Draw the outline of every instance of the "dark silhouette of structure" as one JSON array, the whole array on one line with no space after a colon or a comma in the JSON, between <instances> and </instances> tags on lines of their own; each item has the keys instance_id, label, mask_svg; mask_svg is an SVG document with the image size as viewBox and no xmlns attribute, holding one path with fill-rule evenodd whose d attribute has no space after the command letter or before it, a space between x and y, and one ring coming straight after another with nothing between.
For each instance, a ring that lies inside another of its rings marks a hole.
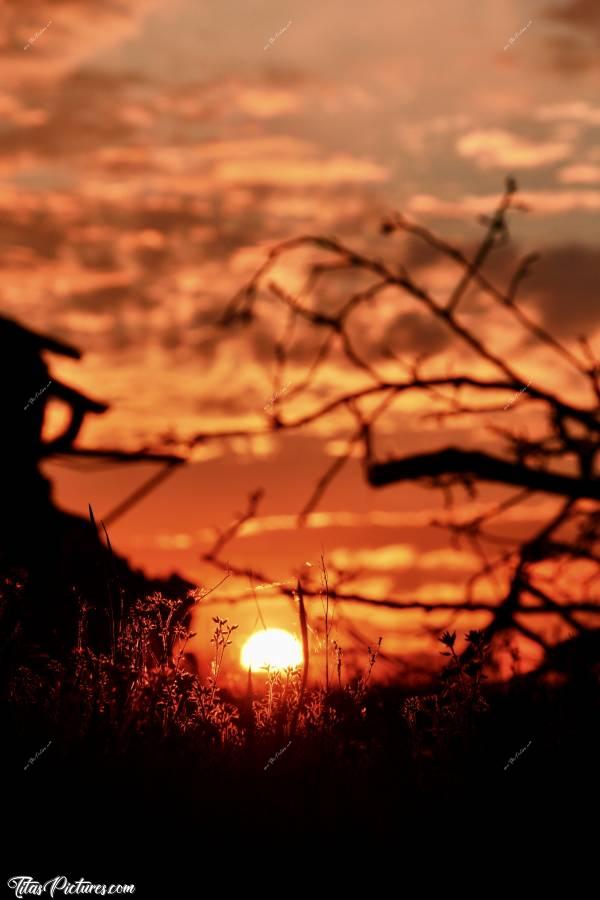
<instances>
[{"instance_id":1,"label":"dark silhouette of structure","mask_svg":"<svg viewBox=\"0 0 600 900\"><path fill-rule=\"evenodd\" d=\"M3 632L9 639L36 645L47 652L62 653L75 645L82 601L88 606L87 637L96 650L108 650L115 614L125 614L137 598L159 590L169 596L185 594L193 586L174 575L169 582L148 580L140 571L135 571L102 540L95 522L60 510L53 502L51 486L40 470L40 463L51 455L78 453L74 445L86 415L104 413L109 407L52 378L42 354L48 352L80 359L79 350L51 338L34 332L9 319L0 317L0 372L2 376L2 415L4 438L0 445L0 478L2 482L3 509L0 518L0 573L3 584ZM42 435L46 408L51 399L58 399L68 406L70 418L62 434L47 442ZM152 458L144 454L132 454L134 460Z\"/></svg>"}]
</instances>

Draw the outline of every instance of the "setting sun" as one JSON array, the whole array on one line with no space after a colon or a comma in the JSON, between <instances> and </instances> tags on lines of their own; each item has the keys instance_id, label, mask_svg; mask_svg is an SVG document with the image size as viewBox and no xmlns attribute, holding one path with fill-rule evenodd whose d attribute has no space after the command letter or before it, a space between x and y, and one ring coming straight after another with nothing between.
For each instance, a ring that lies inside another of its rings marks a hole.
<instances>
[{"instance_id":1,"label":"setting sun","mask_svg":"<svg viewBox=\"0 0 600 900\"><path fill-rule=\"evenodd\" d=\"M289 632L276 628L272 628L252 634L242 648L241 657L241 663L244 669L251 669L255 672L268 667L272 669L279 670L301 666L303 659L301 643Z\"/></svg>"}]
</instances>

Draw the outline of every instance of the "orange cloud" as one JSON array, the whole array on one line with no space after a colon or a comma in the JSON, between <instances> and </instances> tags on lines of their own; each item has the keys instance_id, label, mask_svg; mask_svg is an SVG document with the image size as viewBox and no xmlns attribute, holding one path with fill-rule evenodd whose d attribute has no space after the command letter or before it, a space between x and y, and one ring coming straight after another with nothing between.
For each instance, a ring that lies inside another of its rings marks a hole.
<instances>
[{"instance_id":1,"label":"orange cloud","mask_svg":"<svg viewBox=\"0 0 600 900\"><path fill-rule=\"evenodd\" d=\"M595 107L585 101L579 100L570 102L558 104L550 104L541 106L535 113L535 118L541 121L570 120L580 122L592 126L600 125L600 107Z\"/></svg>"},{"instance_id":2,"label":"orange cloud","mask_svg":"<svg viewBox=\"0 0 600 900\"><path fill-rule=\"evenodd\" d=\"M337 568L342 570L366 568L382 571L392 571L411 568L415 563L417 555L413 546L405 544L398 544L366 549L351 548L353 549L340 548L334 549L329 555L329 559Z\"/></svg>"},{"instance_id":3,"label":"orange cloud","mask_svg":"<svg viewBox=\"0 0 600 900\"><path fill-rule=\"evenodd\" d=\"M298 93L270 87L243 88L236 97L236 102L240 111L259 119L269 119L295 111L302 105Z\"/></svg>"},{"instance_id":4,"label":"orange cloud","mask_svg":"<svg viewBox=\"0 0 600 900\"><path fill-rule=\"evenodd\" d=\"M520 191L519 200L528 206L530 213L542 215L552 214L557 215L577 211L594 211L600 209L600 191L558 191ZM490 209L495 208L498 200L497 195L467 195L457 202L447 201L428 194L417 194L410 198L407 205L409 210L416 213L422 213L450 218L463 218L467 215L489 214Z\"/></svg>"},{"instance_id":5,"label":"orange cloud","mask_svg":"<svg viewBox=\"0 0 600 900\"><path fill-rule=\"evenodd\" d=\"M586 183L596 183L600 182L600 166L582 163L573 165L563 168L558 174L558 180L563 183L569 184Z\"/></svg>"},{"instance_id":6,"label":"orange cloud","mask_svg":"<svg viewBox=\"0 0 600 900\"><path fill-rule=\"evenodd\" d=\"M471 571L477 568L480 564L480 559L474 554L467 551L460 551L449 548L426 552L420 555L418 559L418 568L426 570L437 569L451 569L461 571Z\"/></svg>"},{"instance_id":7,"label":"orange cloud","mask_svg":"<svg viewBox=\"0 0 600 900\"><path fill-rule=\"evenodd\" d=\"M15 10L3 10L0 16L0 45L5 51L3 62L3 74L9 81L27 77L38 77L46 81L62 76L106 48L117 46L123 41L136 35L143 20L159 8L161 0L122 0L118 3L99 3L94 0L81 0L77 3L58 3L47 0L36 0L35 3L18 3ZM25 50L31 38L39 35ZM50 23L48 30L41 32Z\"/></svg>"},{"instance_id":8,"label":"orange cloud","mask_svg":"<svg viewBox=\"0 0 600 900\"><path fill-rule=\"evenodd\" d=\"M397 512L388 510L374 510L364 513L358 513L347 511L310 513L305 522L305 528L313 530L346 528L353 529L362 529L374 526L385 528L412 527L419 528L427 526L435 518L441 522L452 519L435 508ZM471 565L480 562L474 556L465 552L435 550L421 554L417 560L412 546L403 544L385 548L381 559L395 558L395 567L401 567L400 559L408 560L426 570L440 566L469 570ZM239 530L237 539L250 538L269 533L294 532L298 527L298 514L281 514L257 517L244 523ZM533 522L557 513L557 501L546 500L525 504L505 511L502 516L502 522L524 523ZM209 543L215 540L215 529L209 527L190 532L160 533L161 546L190 545L198 543ZM462 505L460 520L466 521L489 510L489 504L479 502ZM356 565L356 553L354 549L338 548L345 560L349 553L351 561ZM141 536L135 539L135 546L147 546L148 538ZM456 563L450 565L445 552L451 554ZM375 557L364 557L365 565L369 565ZM396 553L396 547L402 548Z\"/></svg>"},{"instance_id":9,"label":"orange cloud","mask_svg":"<svg viewBox=\"0 0 600 900\"><path fill-rule=\"evenodd\" d=\"M335 155L328 160L308 159L287 160L283 159L258 159L242 161L229 161L217 164L215 174L222 182L279 185L334 185L344 182L381 182L387 179L388 173L385 168L369 161L357 159L344 155Z\"/></svg>"},{"instance_id":10,"label":"orange cloud","mask_svg":"<svg viewBox=\"0 0 600 900\"><path fill-rule=\"evenodd\" d=\"M535 168L559 161L568 156L571 151L571 145L565 142L538 143L500 129L472 131L458 140L456 147L459 154L464 158L473 159L481 168L522 169Z\"/></svg>"},{"instance_id":11,"label":"orange cloud","mask_svg":"<svg viewBox=\"0 0 600 900\"><path fill-rule=\"evenodd\" d=\"M472 552L443 549L419 553L417 546L402 544L359 550L355 549L337 548L330 553L329 558L336 567L343 570L355 568L364 568L381 571L393 571L403 569L417 569L426 570L447 569L470 572L476 570L481 561Z\"/></svg>"}]
</instances>

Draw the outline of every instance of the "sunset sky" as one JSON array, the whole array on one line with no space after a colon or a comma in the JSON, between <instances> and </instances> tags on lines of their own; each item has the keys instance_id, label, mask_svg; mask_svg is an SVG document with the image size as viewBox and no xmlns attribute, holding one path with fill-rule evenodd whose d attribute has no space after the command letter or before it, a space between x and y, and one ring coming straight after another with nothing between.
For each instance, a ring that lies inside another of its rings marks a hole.
<instances>
[{"instance_id":1,"label":"sunset sky","mask_svg":"<svg viewBox=\"0 0 600 900\"><path fill-rule=\"evenodd\" d=\"M226 303L260 265L272 243L305 233L335 235L354 247L403 262L440 297L455 282L457 270L414 241L380 236L380 221L396 209L470 249L483 233L477 216L492 212L507 173L516 177L529 212L512 214L512 240L488 269L504 287L518 258L535 249L542 255L521 296L531 316L568 343L583 333L598 350L598 217L600 210L600 11L597 0L424 0L314 3L196 0L5 0L0 9L0 203L2 219L0 312L73 344L85 352L82 362L50 359L52 373L110 405L111 411L88 422L79 444L133 449L156 445L165 434L183 440L200 431L265 427L265 406L273 397L273 343L285 324L279 310L229 334L214 326ZM111 527L115 547L155 575L177 570L199 584L212 584L220 576L198 561L216 526L224 527L259 486L267 491L257 519L231 548L231 559L287 580L308 561L317 566L321 552L338 568L364 567L358 586L371 595L459 598L463 581L479 564L467 550L452 551L446 532L426 525L441 509L441 496L418 486L401 486L375 491L365 485L356 459L346 467L302 530L295 518L352 424L342 414L297 433L207 444L195 449L189 463ZM409 302L384 298L381 318L364 323L363 338L373 349L385 341L400 355L430 354L432 372L458 371L465 353ZM89 502L101 519L153 471L148 466L79 470L48 464L58 503L84 516ZM523 376L576 397L581 387L568 371L515 335L513 326L474 293L467 314ZM384 450L408 451L469 442L473 423L437 424L419 417L421 400L412 395L401 402L382 427ZM418 652L427 640L420 616L377 615L346 606L370 641L385 632L389 653ZM315 400L364 383L335 357L324 369L313 396L295 400L294 411L313 408ZM509 534L523 533L557 502L538 495L504 519ZM260 604L271 625L297 627L292 607L266 595ZM284 380L299 381L315 347L307 338L295 354ZM297 289L302 258L290 258L277 270L281 283ZM256 623L255 605L243 612L222 606L246 635ZM494 439L481 422L480 439L490 446ZM431 617L426 624L445 624L447 617Z\"/></svg>"}]
</instances>

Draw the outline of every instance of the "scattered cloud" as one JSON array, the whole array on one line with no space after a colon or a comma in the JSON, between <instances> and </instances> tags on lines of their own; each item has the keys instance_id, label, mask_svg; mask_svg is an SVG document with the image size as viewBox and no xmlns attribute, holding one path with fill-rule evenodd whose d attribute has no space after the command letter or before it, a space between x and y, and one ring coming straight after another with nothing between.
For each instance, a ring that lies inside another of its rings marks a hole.
<instances>
[{"instance_id":1,"label":"scattered cloud","mask_svg":"<svg viewBox=\"0 0 600 900\"><path fill-rule=\"evenodd\" d=\"M592 190L568 191L546 190L520 191L519 196L520 201L527 205L529 213L535 215L559 215L580 211L597 211L600 207L600 191ZM463 218L467 215L489 215L490 210L494 209L498 200L498 195L466 195L458 201L447 201L428 194L415 194L408 200L407 209L412 212L450 218Z\"/></svg>"},{"instance_id":2,"label":"scattered cloud","mask_svg":"<svg viewBox=\"0 0 600 900\"><path fill-rule=\"evenodd\" d=\"M600 250L576 244L547 248L526 282L529 295L539 307L546 326L554 333L564 336L576 336L600 324L600 310L597 303L598 275L600 268Z\"/></svg>"},{"instance_id":3,"label":"scattered cloud","mask_svg":"<svg viewBox=\"0 0 600 900\"><path fill-rule=\"evenodd\" d=\"M297 111L302 105L299 95L289 90L279 88L262 86L244 88L240 90L236 98L238 108L243 112L257 119L271 119Z\"/></svg>"},{"instance_id":4,"label":"scattered cloud","mask_svg":"<svg viewBox=\"0 0 600 900\"><path fill-rule=\"evenodd\" d=\"M398 544L374 548L363 549L355 548L339 548L332 550L329 554L329 559L338 569L346 571L351 570L370 569L380 571L392 571L411 568L415 565L416 553L414 546L403 544Z\"/></svg>"},{"instance_id":5,"label":"scattered cloud","mask_svg":"<svg viewBox=\"0 0 600 900\"><path fill-rule=\"evenodd\" d=\"M366 549L346 548L339 548L332 550L329 556L332 563L341 570L366 569L378 571L415 570L448 570L469 572L476 571L481 560L473 553L448 549L420 552L416 545L399 544Z\"/></svg>"},{"instance_id":6,"label":"scattered cloud","mask_svg":"<svg viewBox=\"0 0 600 900\"><path fill-rule=\"evenodd\" d=\"M338 547L326 553L327 560L337 566L348 568L366 568L383 571L404 569L472 571L481 561L473 553L445 548L421 552L415 544L392 544L373 548ZM317 512L309 514L304 527L310 530L339 529L354 529L361 531L376 526L387 529L410 528L425 528L434 520L441 522L446 517L435 508L398 512L381 510L357 513L343 511L335 512ZM298 518L296 514L280 514L260 517L245 522L238 532L237 540L263 535L298 531ZM215 528L204 528L193 532L163 532L150 538L154 546L182 549L213 542L216 536ZM549 501L542 501L505 511L501 521L525 524L532 523L556 511L557 505ZM460 511L465 521L489 509L489 505L482 503L472 503ZM148 538L140 536L134 540L137 546L148 546Z\"/></svg>"},{"instance_id":7,"label":"scattered cloud","mask_svg":"<svg viewBox=\"0 0 600 900\"><path fill-rule=\"evenodd\" d=\"M598 67L598 50L600 46L600 19L597 0L569 0L559 3L554 2L545 8L545 16L551 22L569 31L565 33L553 33L547 39L547 44L554 66L565 74L576 76L581 73Z\"/></svg>"},{"instance_id":8,"label":"scattered cloud","mask_svg":"<svg viewBox=\"0 0 600 900\"><path fill-rule=\"evenodd\" d=\"M501 129L485 129L470 132L459 139L456 145L459 155L465 158L474 160L481 168L520 169L538 168L565 159L571 152L571 144L564 142L536 142Z\"/></svg>"},{"instance_id":9,"label":"scattered cloud","mask_svg":"<svg viewBox=\"0 0 600 900\"><path fill-rule=\"evenodd\" d=\"M301 159L291 160L279 159L230 160L217 164L214 175L223 183L250 184L289 185L297 186L338 184L345 182L383 182L389 177L385 168L367 160L355 159L348 155L338 154L329 159Z\"/></svg>"},{"instance_id":10,"label":"scattered cloud","mask_svg":"<svg viewBox=\"0 0 600 900\"><path fill-rule=\"evenodd\" d=\"M385 329L384 346L394 353L402 353L409 352L421 354L429 354L440 353L451 341L451 336L448 330L431 317L419 312L404 312L397 315L392 323Z\"/></svg>"},{"instance_id":11,"label":"scattered cloud","mask_svg":"<svg viewBox=\"0 0 600 900\"><path fill-rule=\"evenodd\" d=\"M475 571L482 561L476 555L467 551L461 551L447 548L425 552L420 555L418 559L418 568L426 570L437 569L448 569L460 571Z\"/></svg>"},{"instance_id":12,"label":"scattered cloud","mask_svg":"<svg viewBox=\"0 0 600 900\"><path fill-rule=\"evenodd\" d=\"M570 184L585 184L600 183L600 166L591 164L581 163L568 166L560 170L558 174L558 179L561 183Z\"/></svg>"},{"instance_id":13,"label":"scattered cloud","mask_svg":"<svg viewBox=\"0 0 600 900\"><path fill-rule=\"evenodd\" d=\"M589 126L596 126L600 125L600 107L594 106L583 100L575 100L556 104L542 104L535 112L535 118L541 121L571 121L580 122Z\"/></svg>"}]
</instances>

